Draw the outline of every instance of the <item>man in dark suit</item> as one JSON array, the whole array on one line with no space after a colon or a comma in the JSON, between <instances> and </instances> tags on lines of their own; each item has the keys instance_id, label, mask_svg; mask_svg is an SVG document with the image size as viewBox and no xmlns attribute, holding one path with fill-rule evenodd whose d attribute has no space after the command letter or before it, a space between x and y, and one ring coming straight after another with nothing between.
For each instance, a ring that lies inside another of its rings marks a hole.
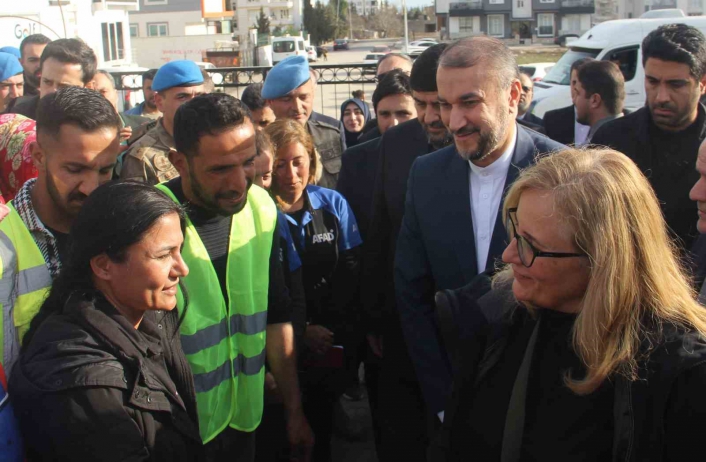
<instances>
[{"instance_id":1,"label":"man in dark suit","mask_svg":"<svg viewBox=\"0 0 706 462\"><path fill-rule=\"evenodd\" d=\"M435 312L434 295L437 290L463 287L482 271L492 271L508 242L501 214L503 193L512 184L520 169L531 164L536 155L557 150L564 147L542 135L518 125L515 119L522 90L516 61L509 49L499 40L486 37L474 37L456 42L447 48L440 59L437 74L438 94L443 122L454 136L454 145L417 159L409 174L404 217L397 244L395 263L395 289L402 326L428 409L442 421L444 408L451 390L452 370L448 355L439 337Z\"/></svg>"},{"instance_id":2,"label":"man in dark suit","mask_svg":"<svg viewBox=\"0 0 706 462\"><path fill-rule=\"evenodd\" d=\"M579 146L583 144L591 127L578 123L576 119L575 105L570 106L546 112L543 118L546 135L557 142L567 145L572 144ZM570 83L572 103L575 99L577 91L576 87L578 80L578 68L583 64L593 59L591 58L583 58L573 62L570 69Z\"/></svg>"},{"instance_id":3,"label":"man in dark suit","mask_svg":"<svg viewBox=\"0 0 706 462\"><path fill-rule=\"evenodd\" d=\"M696 170L698 174L698 179L690 191L690 195L691 200L696 201L698 210L697 221L697 228L700 234L691 250L694 263L692 268L695 287L699 292L699 301L702 305L706 305L706 197L706 142L703 142L700 146L696 163Z\"/></svg>"},{"instance_id":4,"label":"man in dark suit","mask_svg":"<svg viewBox=\"0 0 706 462\"><path fill-rule=\"evenodd\" d=\"M394 301L393 270L394 251L403 214L408 173L415 159L448 145L452 140L440 118L436 81L436 71L439 57L447 45L441 44L427 48L415 61L409 78L418 117L388 129L379 140L380 146L377 163L371 215L363 250L362 267L362 292L369 346L381 357L379 393L378 423L381 429L381 443L378 447L378 459L382 462L403 460L407 462L424 461L428 437L427 413L401 328Z\"/></svg>"},{"instance_id":5,"label":"man in dark suit","mask_svg":"<svg viewBox=\"0 0 706 462\"><path fill-rule=\"evenodd\" d=\"M517 120L520 124L539 132L544 133L543 127L544 123L542 119L529 112L533 98L534 83L529 75L521 71L520 78L522 92L518 106Z\"/></svg>"}]
</instances>

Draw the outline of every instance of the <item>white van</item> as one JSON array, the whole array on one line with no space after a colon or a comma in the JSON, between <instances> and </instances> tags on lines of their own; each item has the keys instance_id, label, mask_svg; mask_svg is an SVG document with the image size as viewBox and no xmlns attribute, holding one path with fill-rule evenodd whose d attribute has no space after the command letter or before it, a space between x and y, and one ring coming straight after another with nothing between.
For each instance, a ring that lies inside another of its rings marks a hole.
<instances>
[{"instance_id":1,"label":"white van","mask_svg":"<svg viewBox=\"0 0 706 462\"><path fill-rule=\"evenodd\" d=\"M645 36L663 24L682 23L694 26L706 34L706 17L685 17L683 18L633 19L608 21L595 26L578 39L570 43L569 49L541 81L535 82L534 95L531 112L538 117L543 117L545 112L571 105L570 86L570 67L576 60L587 57L603 60L610 60L619 65L625 79L625 89L626 93L625 108L635 110L645 105L646 97L644 82L644 70L642 64L641 44Z\"/></svg>"},{"instance_id":2,"label":"white van","mask_svg":"<svg viewBox=\"0 0 706 462\"><path fill-rule=\"evenodd\" d=\"M296 37L277 37L272 40L272 62L275 64L289 56L297 55L304 56L306 59L308 56L306 48L306 44L303 38L298 36Z\"/></svg>"}]
</instances>

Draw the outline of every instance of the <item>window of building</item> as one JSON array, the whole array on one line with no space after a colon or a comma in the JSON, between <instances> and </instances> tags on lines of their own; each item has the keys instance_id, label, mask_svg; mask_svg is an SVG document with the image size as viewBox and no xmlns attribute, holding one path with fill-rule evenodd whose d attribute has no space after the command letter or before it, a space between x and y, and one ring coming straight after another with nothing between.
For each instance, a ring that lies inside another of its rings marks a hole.
<instances>
[{"instance_id":1,"label":"window of building","mask_svg":"<svg viewBox=\"0 0 706 462\"><path fill-rule=\"evenodd\" d=\"M130 36L133 37L138 37L139 35L139 29L138 24L130 24Z\"/></svg>"},{"instance_id":2,"label":"window of building","mask_svg":"<svg viewBox=\"0 0 706 462\"><path fill-rule=\"evenodd\" d=\"M280 12L280 19L287 19L290 17L290 13L289 9L281 9Z\"/></svg>"},{"instance_id":3,"label":"window of building","mask_svg":"<svg viewBox=\"0 0 706 462\"><path fill-rule=\"evenodd\" d=\"M145 6L158 5L164 5L168 4L168 0L144 0L144 4Z\"/></svg>"},{"instance_id":4,"label":"window of building","mask_svg":"<svg viewBox=\"0 0 706 462\"><path fill-rule=\"evenodd\" d=\"M474 26L478 27L477 26L474 20L478 17L459 17L459 32L468 34L480 32L479 30L475 30Z\"/></svg>"},{"instance_id":5,"label":"window of building","mask_svg":"<svg viewBox=\"0 0 706 462\"><path fill-rule=\"evenodd\" d=\"M489 0L489 3L492 4L504 4L504 0Z\"/></svg>"},{"instance_id":6,"label":"window of building","mask_svg":"<svg viewBox=\"0 0 706 462\"><path fill-rule=\"evenodd\" d=\"M147 25L148 36L154 37L165 36L169 35L168 32L168 23L151 23Z\"/></svg>"},{"instance_id":7,"label":"window of building","mask_svg":"<svg viewBox=\"0 0 706 462\"><path fill-rule=\"evenodd\" d=\"M488 35L495 37L504 37L504 15L488 15Z\"/></svg>"},{"instance_id":8,"label":"window of building","mask_svg":"<svg viewBox=\"0 0 706 462\"><path fill-rule=\"evenodd\" d=\"M555 3L555 0L540 0L540 3Z\"/></svg>"},{"instance_id":9,"label":"window of building","mask_svg":"<svg viewBox=\"0 0 706 462\"><path fill-rule=\"evenodd\" d=\"M689 0L689 8L694 9L700 9L701 7L701 0Z\"/></svg>"},{"instance_id":10,"label":"window of building","mask_svg":"<svg viewBox=\"0 0 706 462\"><path fill-rule=\"evenodd\" d=\"M554 14L539 14L537 19L538 23L538 36L543 37L554 36Z\"/></svg>"},{"instance_id":11,"label":"window of building","mask_svg":"<svg viewBox=\"0 0 706 462\"><path fill-rule=\"evenodd\" d=\"M103 50L103 61L110 61L124 59L123 22L117 22L115 23L101 23Z\"/></svg>"}]
</instances>

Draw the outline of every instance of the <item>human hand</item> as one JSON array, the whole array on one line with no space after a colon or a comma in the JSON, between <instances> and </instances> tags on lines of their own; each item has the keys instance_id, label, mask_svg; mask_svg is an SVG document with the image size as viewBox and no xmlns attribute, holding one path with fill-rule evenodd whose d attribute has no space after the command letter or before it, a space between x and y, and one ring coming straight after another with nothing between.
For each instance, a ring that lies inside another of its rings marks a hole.
<instances>
[{"instance_id":1,"label":"human hand","mask_svg":"<svg viewBox=\"0 0 706 462\"><path fill-rule=\"evenodd\" d=\"M318 354L323 355L332 347L334 338L334 333L323 326L317 325L308 325L305 332L304 339L305 343L310 350Z\"/></svg>"},{"instance_id":2,"label":"human hand","mask_svg":"<svg viewBox=\"0 0 706 462\"><path fill-rule=\"evenodd\" d=\"M287 433L290 446L290 460L294 462L309 462L315 441L314 435L303 412L299 410L289 415L287 422Z\"/></svg>"}]
</instances>

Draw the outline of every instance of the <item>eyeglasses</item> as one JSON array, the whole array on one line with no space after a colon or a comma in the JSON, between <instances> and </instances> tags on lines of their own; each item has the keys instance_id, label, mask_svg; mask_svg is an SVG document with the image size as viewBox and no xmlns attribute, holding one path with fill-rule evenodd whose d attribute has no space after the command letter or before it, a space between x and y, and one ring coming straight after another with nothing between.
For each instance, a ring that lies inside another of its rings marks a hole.
<instances>
[{"instance_id":1,"label":"eyeglasses","mask_svg":"<svg viewBox=\"0 0 706 462\"><path fill-rule=\"evenodd\" d=\"M533 87L527 86L521 86L523 92L527 93L531 91L533 91Z\"/></svg>"},{"instance_id":2,"label":"eyeglasses","mask_svg":"<svg viewBox=\"0 0 706 462\"><path fill-rule=\"evenodd\" d=\"M507 221L506 225L510 240L516 239L517 243L517 248L520 260L524 266L528 268L532 266L537 257L561 258L580 257L584 257L587 255L583 253L567 253L547 252L539 251L528 241L516 232L517 215L517 208L510 208L508 211Z\"/></svg>"}]
</instances>

